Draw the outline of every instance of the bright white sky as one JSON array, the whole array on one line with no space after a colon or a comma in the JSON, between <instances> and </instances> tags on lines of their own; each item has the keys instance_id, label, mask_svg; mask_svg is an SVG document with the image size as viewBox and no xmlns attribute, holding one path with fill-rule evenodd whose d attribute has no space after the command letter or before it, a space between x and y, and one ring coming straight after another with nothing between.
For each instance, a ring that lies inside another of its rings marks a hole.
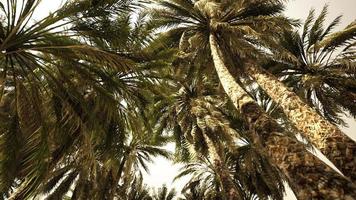
<instances>
[{"instance_id":1,"label":"bright white sky","mask_svg":"<svg viewBox=\"0 0 356 200\"><path fill-rule=\"evenodd\" d=\"M356 14L355 10L356 6L356 0L336 0L332 1L324 0L291 0L288 4L286 12L286 15L294 18L305 19L309 11L312 7L316 9L318 14L323 5L328 4L329 8L328 22L329 22L336 17L341 14L344 16L342 20L342 25L338 28L341 28L345 26L356 19ZM158 187L162 186L163 184L167 184L169 186L175 188L179 191L187 180L188 179L183 179L179 181L172 183L172 182L180 167L179 165L175 165L169 161L162 158L156 158L155 163L150 165L150 174L145 176L145 181L149 186ZM43 0L42 4L36 14L36 18L39 19L47 15L48 10L55 10L61 4L62 0ZM356 121L351 118L346 119L350 127L342 129L351 137L356 141ZM290 200L296 199L291 191L288 191L285 199ZM174 145L168 145L167 149L174 150Z\"/></svg>"}]
</instances>

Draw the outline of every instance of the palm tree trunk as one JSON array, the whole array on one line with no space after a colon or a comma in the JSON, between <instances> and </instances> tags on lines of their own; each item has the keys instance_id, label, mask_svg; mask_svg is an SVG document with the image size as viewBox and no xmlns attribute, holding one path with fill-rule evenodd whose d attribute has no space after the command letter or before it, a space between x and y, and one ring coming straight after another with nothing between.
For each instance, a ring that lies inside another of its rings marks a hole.
<instances>
[{"instance_id":1,"label":"palm tree trunk","mask_svg":"<svg viewBox=\"0 0 356 200\"><path fill-rule=\"evenodd\" d=\"M356 142L343 133L340 129L326 120L313 109L300 99L295 93L291 91L281 82L271 74L256 66L250 64L246 66L246 72L255 79L258 84L262 87L273 100L280 104L284 111L284 112L297 129L317 147L343 174L351 179L353 183L356 183L356 159L355 155L356 151Z\"/></svg>"},{"instance_id":2,"label":"palm tree trunk","mask_svg":"<svg viewBox=\"0 0 356 200\"><path fill-rule=\"evenodd\" d=\"M209 155L213 161L214 166L221 181L221 183L227 199L230 200L242 200L240 191L236 188L236 186L231 177L229 171L226 166L225 166L222 158L221 153L210 139L205 135L204 136L206 141L209 149Z\"/></svg>"},{"instance_id":3,"label":"palm tree trunk","mask_svg":"<svg viewBox=\"0 0 356 200\"><path fill-rule=\"evenodd\" d=\"M270 157L272 161L285 175L297 197L300 199L351 199L356 196L356 187L347 179L339 174L316 157L305 149L304 145L298 141L281 133L283 131L277 122L268 116L254 101L237 83L234 78L229 72L220 55L219 48L214 35L210 35L210 44L211 52L214 64L221 83L226 93L235 106L242 114L253 129L260 137L262 148Z\"/></svg>"},{"instance_id":4,"label":"palm tree trunk","mask_svg":"<svg viewBox=\"0 0 356 200\"><path fill-rule=\"evenodd\" d=\"M124 169L123 178L123 190L127 195L127 192L131 185L130 186L133 177L132 168L133 170L134 160L134 156L135 156L134 152L130 152L130 154L128 155ZM134 149L133 151L135 151Z\"/></svg>"}]
</instances>

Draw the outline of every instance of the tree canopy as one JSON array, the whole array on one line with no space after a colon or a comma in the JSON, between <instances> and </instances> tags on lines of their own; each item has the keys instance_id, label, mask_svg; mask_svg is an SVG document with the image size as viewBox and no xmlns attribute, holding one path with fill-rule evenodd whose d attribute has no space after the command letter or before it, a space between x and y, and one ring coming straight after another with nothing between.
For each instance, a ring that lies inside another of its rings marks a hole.
<instances>
[{"instance_id":1,"label":"tree canopy","mask_svg":"<svg viewBox=\"0 0 356 200\"><path fill-rule=\"evenodd\" d=\"M356 23L352 23L340 31L334 30L341 20L339 16L326 27L327 5L318 16L314 10L310 11L305 22L285 16L283 12L288 2L279 0L152 0L66 0L61 7L39 20L34 20L42 0L7 0L0 3L0 199L20 200L41 198L50 200L69 199L148 200L195 199L228 200L283 199L286 184L290 186L298 199L356 199L356 142L343 133L338 126L346 125L340 116L345 114L356 118ZM175 178L190 177L182 191L163 185L159 189L146 185L144 173L150 172L149 165L157 155L183 165ZM312 147L320 150L342 173L336 171L310 152ZM166 145L172 143L176 146L173 152L167 150Z\"/></svg>"}]
</instances>

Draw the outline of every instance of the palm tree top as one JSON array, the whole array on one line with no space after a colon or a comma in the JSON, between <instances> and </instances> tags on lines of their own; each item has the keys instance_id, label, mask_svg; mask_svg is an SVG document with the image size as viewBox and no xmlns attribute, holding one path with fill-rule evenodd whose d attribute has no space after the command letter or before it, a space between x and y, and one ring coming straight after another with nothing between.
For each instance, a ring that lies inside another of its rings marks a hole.
<instances>
[{"instance_id":1,"label":"palm tree top","mask_svg":"<svg viewBox=\"0 0 356 200\"><path fill-rule=\"evenodd\" d=\"M355 97L356 79L355 50L356 28L355 20L343 29L339 31L334 30L340 22L341 16L336 17L331 23L325 26L325 22L329 8L325 5L319 15L316 15L314 8L310 11L301 30L295 30L285 31L280 38L280 48L276 48L273 57L278 64L272 62L271 72L276 74L280 77L301 97L310 105L316 108L319 112L323 116L333 123L344 124L339 115L345 111L356 117Z\"/></svg>"}]
</instances>

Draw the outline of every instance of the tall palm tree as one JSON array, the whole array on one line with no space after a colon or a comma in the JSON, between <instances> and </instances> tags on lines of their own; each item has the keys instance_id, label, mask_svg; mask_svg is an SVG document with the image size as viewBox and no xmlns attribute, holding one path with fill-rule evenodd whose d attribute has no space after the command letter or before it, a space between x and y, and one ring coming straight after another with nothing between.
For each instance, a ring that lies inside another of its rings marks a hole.
<instances>
[{"instance_id":1,"label":"tall palm tree","mask_svg":"<svg viewBox=\"0 0 356 200\"><path fill-rule=\"evenodd\" d=\"M273 196L277 199L283 197L283 182L276 169L270 165L264 156L258 154L254 148L237 148L236 144L228 149L234 156L230 157L237 166L234 171L230 169L234 168L226 164L226 158L224 144L218 145L226 140L231 140L228 131L231 128L239 130L231 136L236 138L238 131L240 140L244 137L249 137L245 130L243 130L243 124L235 117L233 111L231 114L227 112L229 109L225 101L221 101L221 96L215 94L214 84L194 81L185 87L181 88L175 97L167 97L171 101L170 106L160 109L160 102L156 103L156 109L160 110L159 114L162 118L160 123L166 125L173 122L177 123L176 125L172 124L167 127L174 127L175 139L178 148L176 149L177 155L187 162L189 162L189 158L185 160L190 151L185 149L187 143L195 145L196 153L209 152L207 155L213 165L218 176L224 179L227 175L223 176L219 167L221 164L225 169L225 173L233 175L236 179L232 182L237 182L243 186L239 186L241 193L246 193L247 188L251 191L258 191L259 196L262 198L269 196ZM194 137L193 132L188 134L185 127L190 127L189 123L194 123L197 118L197 127L203 130L207 136L201 140L193 141L187 141L188 138ZM271 111L272 115L279 118L278 114L281 110L277 110L275 105L271 105L271 101L264 100L260 102L270 105L262 105ZM218 134L216 135L227 134L226 138L223 137L218 140L209 140L210 134ZM207 123L202 122L201 116L205 116L205 118L211 118L211 122ZM218 131L217 124L225 124L225 127ZM211 133L206 133L210 129L215 131ZM261 93L258 99L263 99ZM208 150L205 150L205 142ZM241 157L236 155L241 153ZM244 175L251 174L247 176Z\"/></svg>"},{"instance_id":2,"label":"tall palm tree","mask_svg":"<svg viewBox=\"0 0 356 200\"><path fill-rule=\"evenodd\" d=\"M303 182L307 171L312 176L319 174L318 176L328 179L332 182L336 179L338 179L351 187L345 192L350 194L345 196L345 197L354 195L352 191L355 186L347 179L341 176L320 160L309 152L306 151L305 146L295 139L281 133L284 131L279 124L264 112L261 109L255 102L243 89L236 87L238 84L235 82L235 88L229 88L224 90L239 92L235 93L237 101L233 102L240 107L242 115L245 116L246 120L251 126L252 131L258 134L257 138L261 140L254 143L266 148L267 154L271 157L274 162L287 177L291 186L296 194L300 198L310 198L307 196L312 196L313 191L305 191L306 187L312 187L308 189L314 190L320 197L324 196L326 197L332 195L332 194L325 193L312 182ZM222 60L218 49L213 49L213 58L215 64L225 66L221 69L227 68ZM221 70L226 76L230 75L230 81L236 81L230 74L229 75L227 70ZM313 163L314 170L310 171L310 163ZM285 168L286 161L288 162L289 167ZM317 168L325 170L325 171L321 173ZM304 188L300 188L301 184L305 184ZM287 144L288 146L282 147L283 144ZM301 171L298 173L301 168L305 169ZM344 188L341 184L339 188ZM291 162L286 160L293 160ZM324 173L328 173L328 175L323 174Z\"/></svg>"},{"instance_id":3,"label":"tall palm tree","mask_svg":"<svg viewBox=\"0 0 356 200\"><path fill-rule=\"evenodd\" d=\"M226 55L224 50L232 46L248 49L250 54L258 54L259 52L253 44L262 44L270 42L266 34L274 35L279 30L272 30L276 28L273 24L278 24L281 26L291 24L285 18L276 16L283 8L282 4L278 1L259 1L249 2L245 1L217 3L213 1L200 1L175 0L171 1L162 1L160 5L165 8L157 11L160 17L157 23L174 28L168 34L182 35L182 46L184 41L188 41L193 49L204 49L211 54L212 59L221 84L225 92L235 107L240 111L257 135L255 143L260 145L267 153L283 173L285 173L297 196L302 199L311 198L315 194L322 198L328 198L334 195L330 192L344 191L345 193L338 195L350 196L354 196L354 186L347 180L310 153L305 150L304 146L294 139L282 134L283 131L278 124L259 108L255 102L236 81L229 71L225 63L233 64ZM325 185L325 190L317 186L318 180L327 180L328 183L334 182L335 189ZM259 30L262 34L257 34ZM239 52L241 56L243 52Z\"/></svg>"},{"instance_id":4,"label":"tall palm tree","mask_svg":"<svg viewBox=\"0 0 356 200\"><path fill-rule=\"evenodd\" d=\"M323 26L327 11L327 7L325 7L318 18L314 22L314 11L311 11L304 26L303 32L299 35L298 31L292 32L286 32L281 42L283 48L286 52L280 52L276 51L276 61L282 65L276 63L272 68L277 75L285 79L286 83L295 88L295 92L291 91L280 81L271 74L252 64L246 65L246 72L255 79L258 84L282 107L284 112L295 126L302 134L306 138L313 144L339 169L354 182L356 181L356 160L353 158L356 151L356 142L343 133L338 127L322 117L322 115L335 122L338 113L344 109L354 115L356 98L355 91L356 85L355 72L353 68L355 62L353 58L355 54L352 48L356 32L356 24L352 23L345 29L337 33L331 34L332 29L338 24L340 17L336 18L324 31ZM342 50L337 55L333 55L338 49ZM309 105L319 109L319 113ZM299 93L302 98L298 97Z\"/></svg>"},{"instance_id":5,"label":"tall palm tree","mask_svg":"<svg viewBox=\"0 0 356 200\"><path fill-rule=\"evenodd\" d=\"M341 16L337 17L326 27L322 27L327 14L327 7L324 7L320 15L315 19L315 11L311 10L305 22L301 34L297 30L287 31L279 38L280 48L275 51L280 50L279 55L275 54L273 62L267 65L269 71L278 76L285 78L285 83L290 87L304 100L311 106L315 108L319 113L330 121L337 124L342 124L342 120L337 116L344 111L349 112L353 117L355 112L354 104L350 103L354 101L354 87L355 71L353 70L354 60L353 44L355 35L354 22L347 26L343 31L332 32L340 22Z\"/></svg>"}]
</instances>

